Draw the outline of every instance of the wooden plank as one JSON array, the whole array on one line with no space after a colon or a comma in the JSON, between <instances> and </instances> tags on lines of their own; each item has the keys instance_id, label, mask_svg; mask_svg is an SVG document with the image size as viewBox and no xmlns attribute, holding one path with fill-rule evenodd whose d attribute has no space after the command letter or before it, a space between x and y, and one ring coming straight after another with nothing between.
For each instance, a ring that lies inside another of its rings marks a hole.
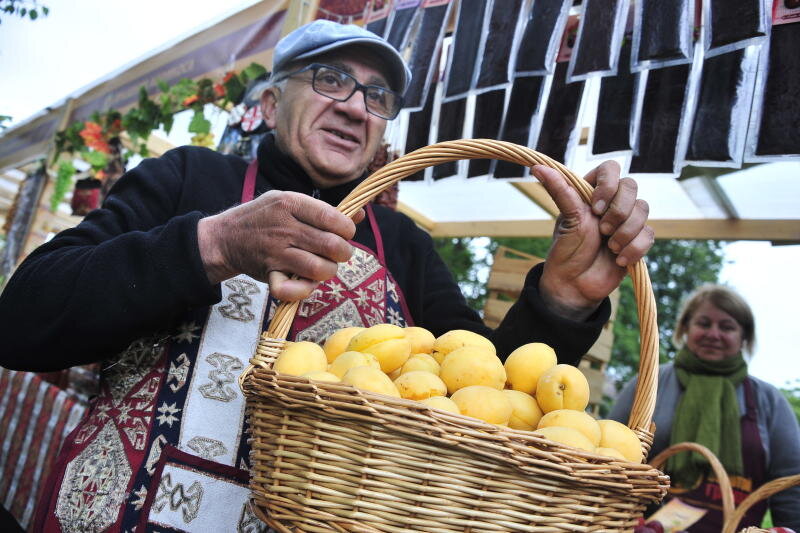
<instances>
[{"instance_id":1,"label":"wooden plank","mask_svg":"<svg viewBox=\"0 0 800 533\"><path fill-rule=\"evenodd\" d=\"M604 327L601 331L600 335L597 340L588 351L587 354L591 355L595 359L607 362L610 360L614 337L613 334L613 328L609 327Z\"/></svg>"},{"instance_id":2,"label":"wooden plank","mask_svg":"<svg viewBox=\"0 0 800 533\"><path fill-rule=\"evenodd\" d=\"M487 281L487 287L491 290L502 291L510 295L515 297L519 295L523 287L525 278L532 267L545 260L531 254L522 253L504 246L500 246L495 252L489 278Z\"/></svg>"},{"instance_id":3,"label":"wooden plank","mask_svg":"<svg viewBox=\"0 0 800 533\"><path fill-rule=\"evenodd\" d=\"M541 257L514 249L503 245L499 245L495 252L495 257L509 257L519 259L540 260L544 260Z\"/></svg>"},{"instance_id":4,"label":"wooden plank","mask_svg":"<svg viewBox=\"0 0 800 533\"><path fill-rule=\"evenodd\" d=\"M756 219L736 220L714 219L691 219L669 220L661 219L648 222L655 232L656 239L705 239L728 240L754 240L780 242L800 242L800 219ZM480 220L456 222L437 222L430 232L433 237L552 237L554 220L527 220L499 221Z\"/></svg>"},{"instance_id":5,"label":"wooden plank","mask_svg":"<svg viewBox=\"0 0 800 533\"><path fill-rule=\"evenodd\" d=\"M15 169L8 169L0 175L0 179L8 181L18 186L21 184L25 177L25 174Z\"/></svg>"},{"instance_id":6,"label":"wooden plank","mask_svg":"<svg viewBox=\"0 0 800 533\"><path fill-rule=\"evenodd\" d=\"M590 353L588 353L581 359L592 368L603 371L604 372L608 365L607 361L597 358Z\"/></svg>"},{"instance_id":7,"label":"wooden plank","mask_svg":"<svg viewBox=\"0 0 800 533\"><path fill-rule=\"evenodd\" d=\"M507 292L514 295L519 295L525 279L525 274L513 273L495 272L493 269L487 282L487 287L491 290L497 290Z\"/></svg>"},{"instance_id":8,"label":"wooden plank","mask_svg":"<svg viewBox=\"0 0 800 533\"><path fill-rule=\"evenodd\" d=\"M615 289L609 296L610 301L611 305L611 311L609 321L612 325L616 317L619 305L620 292L619 289Z\"/></svg>"},{"instance_id":9,"label":"wooden plank","mask_svg":"<svg viewBox=\"0 0 800 533\"><path fill-rule=\"evenodd\" d=\"M542 220L496 221L487 221L437 222L430 232L433 237L475 237L479 236L498 237L502 236L509 237L552 237L554 220Z\"/></svg>"},{"instance_id":10,"label":"wooden plank","mask_svg":"<svg viewBox=\"0 0 800 533\"><path fill-rule=\"evenodd\" d=\"M512 185L534 203L540 207L554 218L561 213L550 195L538 181L527 181L525 182L513 182Z\"/></svg>"},{"instance_id":11,"label":"wooden plank","mask_svg":"<svg viewBox=\"0 0 800 533\"><path fill-rule=\"evenodd\" d=\"M0 198L8 199L12 201L13 201L16 196L18 191L14 190L10 190L6 187L0 186Z\"/></svg>"},{"instance_id":12,"label":"wooden plank","mask_svg":"<svg viewBox=\"0 0 800 533\"><path fill-rule=\"evenodd\" d=\"M435 225L435 222L420 213L408 205L401 201L398 201L397 210L415 221L416 224L429 233Z\"/></svg>"},{"instance_id":13,"label":"wooden plank","mask_svg":"<svg viewBox=\"0 0 800 533\"><path fill-rule=\"evenodd\" d=\"M503 319L513 304L513 302L505 301L492 298L488 298L484 307L484 322L488 327L496 328Z\"/></svg>"},{"instance_id":14,"label":"wooden plank","mask_svg":"<svg viewBox=\"0 0 800 533\"><path fill-rule=\"evenodd\" d=\"M534 266L544 261L542 258L530 259L522 259L500 256L495 255L494 261L492 266L492 270L496 270L500 272L527 275L528 271Z\"/></svg>"},{"instance_id":15,"label":"wooden plank","mask_svg":"<svg viewBox=\"0 0 800 533\"><path fill-rule=\"evenodd\" d=\"M584 361L580 363L579 368L586 377L590 388L590 402L599 402L602 400L603 390L606 378L604 372L592 368L586 365Z\"/></svg>"},{"instance_id":16,"label":"wooden plank","mask_svg":"<svg viewBox=\"0 0 800 533\"><path fill-rule=\"evenodd\" d=\"M175 145L155 134L150 134L146 142L147 149L150 157L159 157L171 149L175 148ZM126 132L121 132L120 139L123 145L131 151L135 148L129 136Z\"/></svg>"}]
</instances>

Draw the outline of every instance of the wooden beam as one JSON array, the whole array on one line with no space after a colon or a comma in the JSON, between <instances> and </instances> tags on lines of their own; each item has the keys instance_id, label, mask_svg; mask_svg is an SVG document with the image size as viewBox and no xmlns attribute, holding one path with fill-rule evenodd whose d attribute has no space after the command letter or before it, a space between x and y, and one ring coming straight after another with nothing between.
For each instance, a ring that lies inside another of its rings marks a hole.
<instances>
[{"instance_id":1,"label":"wooden beam","mask_svg":"<svg viewBox=\"0 0 800 533\"><path fill-rule=\"evenodd\" d=\"M16 196L18 191L14 190L9 190L8 188L0 186L0 198L9 199L10 201L14 200Z\"/></svg>"},{"instance_id":2,"label":"wooden beam","mask_svg":"<svg viewBox=\"0 0 800 533\"><path fill-rule=\"evenodd\" d=\"M287 10L286 17L281 32L281 37L283 37L295 29L313 20L314 15L317 11L319 4L319 0L290 0Z\"/></svg>"},{"instance_id":3,"label":"wooden beam","mask_svg":"<svg viewBox=\"0 0 800 533\"><path fill-rule=\"evenodd\" d=\"M430 232L432 237L476 237L480 236L495 237L539 237L552 236L554 220L548 219L544 220L489 221L440 222L436 223Z\"/></svg>"},{"instance_id":4,"label":"wooden beam","mask_svg":"<svg viewBox=\"0 0 800 533\"><path fill-rule=\"evenodd\" d=\"M436 223L408 205L401 201L398 201L397 210L414 220L416 224L429 233L432 230Z\"/></svg>"},{"instance_id":5,"label":"wooden beam","mask_svg":"<svg viewBox=\"0 0 800 533\"><path fill-rule=\"evenodd\" d=\"M530 182L512 182L511 185L548 213L554 218L559 215L559 210L549 194L539 182L528 181Z\"/></svg>"},{"instance_id":6,"label":"wooden beam","mask_svg":"<svg viewBox=\"0 0 800 533\"><path fill-rule=\"evenodd\" d=\"M155 134L150 134L147 140L146 144L150 157L159 157L165 153L165 152L175 148L175 145ZM121 132L120 139L125 147L132 151L135 148L129 136L126 132Z\"/></svg>"},{"instance_id":7,"label":"wooden beam","mask_svg":"<svg viewBox=\"0 0 800 533\"><path fill-rule=\"evenodd\" d=\"M778 242L793 241L800 241L800 219L765 220L681 219L679 220L650 220L649 225L655 229L656 239L696 239L733 240L758 240ZM517 220L513 221L480 221L446 222L435 223L430 232L433 237L475 237L479 236L498 237L551 237L553 229L554 220Z\"/></svg>"},{"instance_id":8,"label":"wooden beam","mask_svg":"<svg viewBox=\"0 0 800 533\"><path fill-rule=\"evenodd\" d=\"M21 184L25 177L25 174L19 171L13 170L15 172L7 171L0 175L0 179L2 179L6 181L11 182L17 185Z\"/></svg>"},{"instance_id":9,"label":"wooden beam","mask_svg":"<svg viewBox=\"0 0 800 533\"><path fill-rule=\"evenodd\" d=\"M687 220L657 220L650 222L656 233L656 238L663 239L703 239L736 240L800 241L800 219L741 219L737 220L717 219L689 219Z\"/></svg>"}]
</instances>

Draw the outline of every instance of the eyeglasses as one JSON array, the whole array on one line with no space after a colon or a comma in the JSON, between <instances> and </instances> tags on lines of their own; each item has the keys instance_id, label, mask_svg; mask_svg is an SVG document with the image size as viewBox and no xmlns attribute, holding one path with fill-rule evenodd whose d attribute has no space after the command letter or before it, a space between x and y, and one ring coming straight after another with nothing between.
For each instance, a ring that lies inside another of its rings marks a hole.
<instances>
[{"instance_id":1,"label":"eyeglasses","mask_svg":"<svg viewBox=\"0 0 800 533\"><path fill-rule=\"evenodd\" d=\"M367 112L386 120L393 120L398 114L403 105L403 96L387 88L374 85L364 85L360 83L350 74L338 68L326 65L315 63L285 75L274 81L278 82L309 70L313 71L312 88L317 93L337 101L343 102L348 100L357 91L361 91L364 95L364 99Z\"/></svg>"}]
</instances>

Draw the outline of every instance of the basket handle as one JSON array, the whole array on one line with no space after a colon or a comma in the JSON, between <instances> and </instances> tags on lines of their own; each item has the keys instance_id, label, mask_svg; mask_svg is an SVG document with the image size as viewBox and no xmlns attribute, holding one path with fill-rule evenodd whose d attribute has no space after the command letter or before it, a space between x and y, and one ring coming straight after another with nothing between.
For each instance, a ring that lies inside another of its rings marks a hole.
<instances>
[{"instance_id":1,"label":"basket handle","mask_svg":"<svg viewBox=\"0 0 800 533\"><path fill-rule=\"evenodd\" d=\"M464 159L497 159L529 167L539 164L550 167L558 171L578 193L585 203L590 204L593 187L557 161L526 147L507 142L488 139L464 139L429 145L407 154L382 167L357 186L338 206L340 212L351 217L382 191L404 178L427 167ZM648 272L644 260L626 267L632 279L640 324L641 347L640 352L639 378L629 419L628 426L639 434L646 452L650 442L645 441L649 434L656 397L658 370L658 333L656 319L656 305ZM265 337L273 339L285 339L300 302L280 302ZM266 362L256 354L250 363L266 366Z\"/></svg>"},{"instance_id":2,"label":"basket handle","mask_svg":"<svg viewBox=\"0 0 800 533\"><path fill-rule=\"evenodd\" d=\"M671 446L663 450L648 463L655 468L659 469L666 461L670 457L682 452L697 452L708 460L713 471L716 476L719 483L722 495L722 504L723 522L727 522L731 517L734 511L734 501L732 488L729 477L723 466L715 454L706 447L697 443L691 442L682 442Z\"/></svg>"},{"instance_id":3,"label":"basket handle","mask_svg":"<svg viewBox=\"0 0 800 533\"><path fill-rule=\"evenodd\" d=\"M795 486L800 485L800 474L796 474L775 479L761 486L745 498L735 510L729 518L725 520L724 524L723 533L734 533L745 514L753 505L760 501L768 498L781 491Z\"/></svg>"}]
</instances>

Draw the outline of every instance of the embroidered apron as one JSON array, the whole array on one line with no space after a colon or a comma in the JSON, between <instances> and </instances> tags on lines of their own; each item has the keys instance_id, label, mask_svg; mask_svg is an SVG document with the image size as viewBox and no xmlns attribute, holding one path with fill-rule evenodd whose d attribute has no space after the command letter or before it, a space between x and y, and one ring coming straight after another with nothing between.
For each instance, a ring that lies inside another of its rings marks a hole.
<instances>
[{"instance_id":1,"label":"embroidered apron","mask_svg":"<svg viewBox=\"0 0 800 533\"><path fill-rule=\"evenodd\" d=\"M249 447L244 413L245 401L236 380L254 352L261 332L267 328L277 303L269 294L267 285L242 274L221 283L222 300L212 307L189 311L174 331L135 341L113 361L102 363L100 394L94 398L84 419L66 439L37 507L34 530L47 532L156 531L262 532L268 529L251 511L248 501ZM341 326L368 326L386 321L402 326L413 325L402 293L386 267L381 235L372 210L367 207L367 219L376 240L377 254L355 242L352 260L339 265L336 277L321 284L300 306L289 339L320 342ZM248 168L242 192L242 202L253 199L258 165L254 161Z\"/></svg>"},{"instance_id":2,"label":"embroidered apron","mask_svg":"<svg viewBox=\"0 0 800 533\"><path fill-rule=\"evenodd\" d=\"M766 456L758 428L758 412L756 396L750 379L746 378L743 382L746 411L741 420L742 451L744 471L743 475L731 477L735 505L739 505L749 494L766 482ZM692 533L720 533L723 524L721 491L715 476L709 474L698 486L690 490L682 491L672 489L670 492L686 503L709 510L703 518L688 529ZM744 516L739 527L760 526L767 509L767 501L761 501L752 507Z\"/></svg>"}]
</instances>

